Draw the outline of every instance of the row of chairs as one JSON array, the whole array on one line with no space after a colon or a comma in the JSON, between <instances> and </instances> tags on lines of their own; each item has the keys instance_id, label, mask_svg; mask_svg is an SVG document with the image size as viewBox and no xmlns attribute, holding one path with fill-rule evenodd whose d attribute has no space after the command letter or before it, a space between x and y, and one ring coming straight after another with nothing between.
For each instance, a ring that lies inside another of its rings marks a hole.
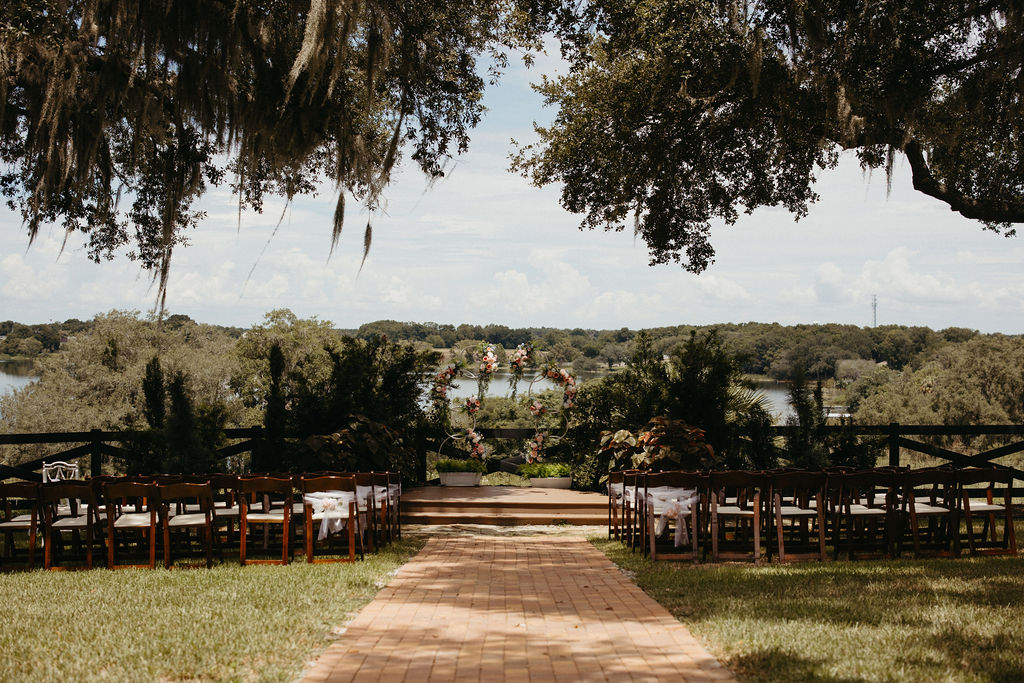
<instances>
[{"instance_id":1,"label":"row of chairs","mask_svg":"<svg viewBox=\"0 0 1024 683\"><path fill-rule=\"evenodd\" d=\"M107 476L44 483L18 482L0 484L0 529L4 534L4 564L33 568L41 544L45 569L74 567L93 568L97 548L105 558L107 568L156 567L157 546L162 546L163 564L170 569L178 556L203 557L207 566L212 566L214 548L223 561L225 547L236 548L241 565L256 563L287 564L298 549L304 550L307 562L352 561L364 555L364 547L376 550L400 535L401 477L395 472L373 473L316 472L301 474L266 473L245 475L136 476L122 477ZM15 558L23 549L27 557L23 564ZM272 544L281 555L267 556ZM25 543L16 543L24 535Z\"/></svg>"},{"instance_id":2,"label":"row of chairs","mask_svg":"<svg viewBox=\"0 0 1024 683\"><path fill-rule=\"evenodd\" d=\"M743 471L681 472L650 473L639 471L612 472L608 481L608 535L658 559L720 560L785 561L804 559L826 560L831 546L832 558L895 557L912 550L915 557L938 556L957 557L965 545L971 554L1017 554L1014 524L1013 471L1000 467L955 469L948 467L916 469L882 467L863 470L839 468L827 471L778 470L765 472Z\"/></svg>"}]
</instances>

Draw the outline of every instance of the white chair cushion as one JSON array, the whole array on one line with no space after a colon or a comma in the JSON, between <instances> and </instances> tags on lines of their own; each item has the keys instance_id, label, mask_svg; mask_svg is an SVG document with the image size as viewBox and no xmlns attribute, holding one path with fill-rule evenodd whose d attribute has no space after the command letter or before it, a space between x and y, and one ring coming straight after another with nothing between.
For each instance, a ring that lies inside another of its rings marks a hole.
<instances>
[{"instance_id":1,"label":"white chair cushion","mask_svg":"<svg viewBox=\"0 0 1024 683\"><path fill-rule=\"evenodd\" d=\"M247 520L250 522L283 522L284 518L284 513L282 509L277 511L265 512L251 512L247 514Z\"/></svg>"},{"instance_id":2,"label":"white chair cushion","mask_svg":"<svg viewBox=\"0 0 1024 683\"><path fill-rule=\"evenodd\" d=\"M206 522L206 518L204 513L186 513L173 516L168 521L168 527L190 527L205 526Z\"/></svg>"},{"instance_id":3,"label":"white chair cushion","mask_svg":"<svg viewBox=\"0 0 1024 683\"><path fill-rule=\"evenodd\" d=\"M149 512L137 512L133 513L125 513L119 516L114 522L114 528L138 528L150 526L151 516Z\"/></svg>"},{"instance_id":4,"label":"white chair cushion","mask_svg":"<svg viewBox=\"0 0 1024 683\"><path fill-rule=\"evenodd\" d=\"M887 513L884 509L872 508L861 505L851 505L849 513L852 516L883 516Z\"/></svg>"},{"instance_id":5,"label":"white chair cushion","mask_svg":"<svg viewBox=\"0 0 1024 683\"><path fill-rule=\"evenodd\" d=\"M55 529L85 529L89 524L89 518L86 516L79 516L77 517L62 517L53 522L52 527Z\"/></svg>"},{"instance_id":6,"label":"white chair cushion","mask_svg":"<svg viewBox=\"0 0 1024 683\"><path fill-rule=\"evenodd\" d=\"M974 503L972 502L969 509L972 514L977 513L1005 512L1006 508L1002 505L983 503Z\"/></svg>"},{"instance_id":7,"label":"white chair cushion","mask_svg":"<svg viewBox=\"0 0 1024 683\"><path fill-rule=\"evenodd\" d=\"M23 520L14 519L4 522L0 522L0 529L26 530L31 528L31 520Z\"/></svg>"},{"instance_id":8,"label":"white chair cushion","mask_svg":"<svg viewBox=\"0 0 1024 683\"><path fill-rule=\"evenodd\" d=\"M914 508L918 515L926 514L950 514L950 509L945 507L932 505L927 503L915 502Z\"/></svg>"},{"instance_id":9,"label":"white chair cushion","mask_svg":"<svg viewBox=\"0 0 1024 683\"><path fill-rule=\"evenodd\" d=\"M728 505L723 506L718 506L717 511L717 515L728 516L753 516L754 512L752 509L742 509L736 506Z\"/></svg>"},{"instance_id":10,"label":"white chair cushion","mask_svg":"<svg viewBox=\"0 0 1024 683\"><path fill-rule=\"evenodd\" d=\"M779 509L780 514L784 517L816 516L817 516L817 510L813 508L807 509L796 506L786 505L782 505Z\"/></svg>"}]
</instances>

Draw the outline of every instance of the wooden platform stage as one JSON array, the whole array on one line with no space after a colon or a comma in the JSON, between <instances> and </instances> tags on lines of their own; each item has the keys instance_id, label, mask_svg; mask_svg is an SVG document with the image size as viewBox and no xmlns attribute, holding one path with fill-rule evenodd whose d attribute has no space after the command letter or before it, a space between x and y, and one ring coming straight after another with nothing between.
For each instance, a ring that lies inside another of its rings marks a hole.
<instances>
[{"instance_id":1,"label":"wooden platform stage","mask_svg":"<svg viewBox=\"0 0 1024 683\"><path fill-rule=\"evenodd\" d=\"M554 489L495 486L461 487L428 486L404 490L402 497L402 524L486 524L512 526L565 524L576 525L602 525L607 523L607 496L599 493Z\"/></svg>"}]
</instances>

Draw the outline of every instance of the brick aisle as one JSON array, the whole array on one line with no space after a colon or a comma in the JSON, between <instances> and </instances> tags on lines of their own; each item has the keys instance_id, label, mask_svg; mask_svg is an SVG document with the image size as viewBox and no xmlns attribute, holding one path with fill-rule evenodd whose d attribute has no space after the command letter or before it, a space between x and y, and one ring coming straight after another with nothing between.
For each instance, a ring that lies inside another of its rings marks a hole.
<instances>
[{"instance_id":1,"label":"brick aisle","mask_svg":"<svg viewBox=\"0 0 1024 683\"><path fill-rule=\"evenodd\" d=\"M682 680L687 681L732 680L732 674L694 640L688 629L634 585L605 556L580 537L434 537L350 623L345 633L324 653L304 680L310 683L328 681L449 681L453 680L524 681Z\"/></svg>"}]
</instances>

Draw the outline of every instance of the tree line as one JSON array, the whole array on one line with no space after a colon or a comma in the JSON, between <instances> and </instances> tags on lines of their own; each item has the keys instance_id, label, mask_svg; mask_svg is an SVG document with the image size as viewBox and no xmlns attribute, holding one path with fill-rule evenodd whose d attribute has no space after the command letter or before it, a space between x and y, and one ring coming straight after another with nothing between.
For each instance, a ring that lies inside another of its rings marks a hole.
<instances>
[{"instance_id":1,"label":"tree line","mask_svg":"<svg viewBox=\"0 0 1024 683\"><path fill-rule=\"evenodd\" d=\"M921 354L980 336L989 337L969 328L951 327L937 331L921 326L888 325L868 327L830 323L820 324L782 325L777 323L746 322L698 326L694 325L663 326L644 329L656 354L667 356L694 332L716 331L724 346L738 357L742 373L768 376L788 381L798 367L811 379L850 381L878 363L900 371ZM352 332L361 339L383 334L392 339L422 342L437 348L448 348L466 340L486 340L510 350L520 343L533 342L538 349L549 352L555 361L577 364L577 369L591 369L599 364L611 367L624 363L630 356L629 345L639 331L626 328L611 330L552 328L541 327L515 328L496 324L482 325L402 322L383 320L365 324Z\"/></svg>"},{"instance_id":2,"label":"tree line","mask_svg":"<svg viewBox=\"0 0 1024 683\"><path fill-rule=\"evenodd\" d=\"M696 326L692 324L646 328L653 351L666 357L692 333L716 330L725 347L738 357L743 374L764 375L780 380L790 380L798 367L811 379L836 380L841 386L849 383L882 363L892 370L903 370L922 354L932 353L950 344L959 344L973 339L1001 337L962 327L949 327L938 331L922 326L887 325L868 327L830 323L791 325L751 322ZM627 328L605 329L534 327L511 327L500 324L457 324L379 320L351 329L335 329L337 333L365 340L383 336L393 341L416 342L423 348L450 349L471 342L486 341L507 350L529 342L553 361L571 366L577 371L611 369L627 362L631 343L639 331ZM71 335L91 329L95 322L72 319L59 323L28 325L10 321L0 322L0 355L31 358L58 351ZM161 321L164 328L172 332L195 322L185 314L173 314ZM238 338L246 331L242 328L209 326L223 331L229 337Z\"/></svg>"}]
</instances>

